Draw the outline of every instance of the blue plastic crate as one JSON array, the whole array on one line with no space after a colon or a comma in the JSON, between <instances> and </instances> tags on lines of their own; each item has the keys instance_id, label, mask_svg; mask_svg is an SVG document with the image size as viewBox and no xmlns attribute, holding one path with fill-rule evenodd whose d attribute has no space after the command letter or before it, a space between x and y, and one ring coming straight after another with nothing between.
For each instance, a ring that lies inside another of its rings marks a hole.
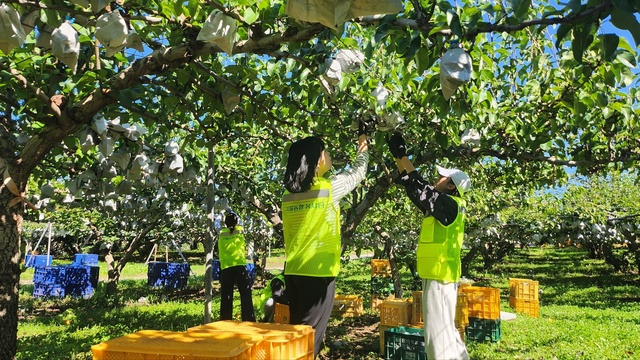
<instances>
[{"instance_id":1,"label":"blue plastic crate","mask_svg":"<svg viewBox=\"0 0 640 360\"><path fill-rule=\"evenodd\" d=\"M34 273L33 282L40 284L60 284L64 283L65 279L65 266L38 266L34 268Z\"/></svg>"},{"instance_id":2,"label":"blue plastic crate","mask_svg":"<svg viewBox=\"0 0 640 360\"><path fill-rule=\"evenodd\" d=\"M44 284L34 283L34 286L32 296L37 298L38 297L63 297L66 295L64 286L61 284Z\"/></svg>"},{"instance_id":3,"label":"blue plastic crate","mask_svg":"<svg viewBox=\"0 0 640 360\"><path fill-rule=\"evenodd\" d=\"M67 284L65 287L65 294L68 296L81 297L86 299L92 297L95 292L95 288L88 284Z\"/></svg>"},{"instance_id":4,"label":"blue plastic crate","mask_svg":"<svg viewBox=\"0 0 640 360\"><path fill-rule=\"evenodd\" d=\"M174 290L186 287L187 280L190 272L190 267L188 263L150 262L148 268L148 278L147 285L153 287L164 287L165 289Z\"/></svg>"},{"instance_id":5,"label":"blue plastic crate","mask_svg":"<svg viewBox=\"0 0 640 360\"><path fill-rule=\"evenodd\" d=\"M424 333L423 329L404 327L398 327L385 330L385 348L385 359L402 360L427 360L425 348Z\"/></svg>"},{"instance_id":6,"label":"blue plastic crate","mask_svg":"<svg viewBox=\"0 0 640 360\"><path fill-rule=\"evenodd\" d=\"M74 256L74 260L73 264L79 265L98 266L98 254L75 254Z\"/></svg>"},{"instance_id":7,"label":"blue plastic crate","mask_svg":"<svg viewBox=\"0 0 640 360\"><path fill-rule=\"evenodd\" d=\"M26 255L25 260L25 267L47 266L48 266L52 264L53 257L49 255Z\"/></svg>"},{"instance_id":8,"label":"blue plastic crate","mask_svg":"<svg viewBox=\"0 0 640 360\"><path fill-rule=\"evenodd\" d=\"M256 268L254 263L248 263L247 262L246 267L251 285L252 284L254 283L256 272Z\"/></svg>"}]
</instances>

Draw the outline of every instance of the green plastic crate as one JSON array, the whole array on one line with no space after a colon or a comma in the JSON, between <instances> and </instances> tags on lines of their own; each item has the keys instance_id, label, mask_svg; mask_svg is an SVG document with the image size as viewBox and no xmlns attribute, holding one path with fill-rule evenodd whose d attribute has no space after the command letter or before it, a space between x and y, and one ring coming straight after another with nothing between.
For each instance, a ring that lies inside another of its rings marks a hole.
<instances>
[{"instance_id":1,"label":"green plastic crate","mask_svg":"<svg viewBox=\"0 0 640 360\"><path fill-rule=\"evenodd\" d=\"M423 329L404 327L398 327L385 330L385 359L390 360L427 360L425 349L424 333Z\"/></svg>"},{"instance_id":2,"label":"green plastic crate","mask_svg":"<svg viewBox=\"0 0 640 360\"><path fill-rule=\"evenodd\" d=\"M501 340L501 328L500 319L485 319L469 317L469 325L465 329L465 341L486 342L497 342Z\"/></svg>"}]
</instances>

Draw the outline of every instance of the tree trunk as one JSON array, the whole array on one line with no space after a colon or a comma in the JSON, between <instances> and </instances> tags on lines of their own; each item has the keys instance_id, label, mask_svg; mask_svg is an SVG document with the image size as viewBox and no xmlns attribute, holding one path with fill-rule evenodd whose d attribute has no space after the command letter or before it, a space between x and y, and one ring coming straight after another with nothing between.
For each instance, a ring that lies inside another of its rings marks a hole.
<instances>
[{"instance_id":1,"label":"tree trunk","mask_svg":"<svg viewBox=\"0 0 640 360\"><path fill-rule=\"evenodd\" d=\"M203 320L205 324L211 322L212 305L212 285L213 247L215 235L215 226L214 217L215 213L214 208L214 197L215 175L214 171L215 159L215 152L213 146L208 153L207 184L207 235L203 242L205 254L205 273L204 280L205 284L204 293L204 316Z\"/></svg>"},{"instance_id":2,"label":"tree trunk","mask_svg":"<svg viewBox=\"0 0 640 360\"><path fill-rule=\"evenodd\" d=\"M392 277L394 285L394 296L397 298L403 298L403 292L401 280L399 273L398 265L395 257L394 248L391 237L387 232L383 231L379 225L374 225L374 231L380 235L384 242L384 252L388 257L391 269Z\"/></svg>"},{"instance_id":3,"label":"tree trunk","mask_svg":"<svg viewBox=\"0 0 640 360\"><path fill-rule=\"evenodd\" d=\"M20 270L20 236L23 204L21 203L9 208L8 204L15 196L0 185L0 335L0 359L15 359L17 348L18 297Z\"/></svg>"}]
</instances>

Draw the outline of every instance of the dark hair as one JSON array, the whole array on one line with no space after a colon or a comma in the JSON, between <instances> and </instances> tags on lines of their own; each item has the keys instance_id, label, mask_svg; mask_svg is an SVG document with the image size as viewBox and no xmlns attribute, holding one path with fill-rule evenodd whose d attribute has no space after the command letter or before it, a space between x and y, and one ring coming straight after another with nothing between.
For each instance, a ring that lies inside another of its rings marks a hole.
<instances>
[{"instance_id":1,"label":"dark hair","mask_svg":"<svg viewBox=\"0 0 640 360\"><path fill-rule=\"evenodd\" d=\"M226 226L229 228L231 233L233 234L238 223L238 217L236 213L232 212L231 212L226 216L224 221Z\"/></svg>"},{"instance_id":2,"label":"dark hair","mask_svg":"<svg viewBox=\"0 0 640 360\"><path fill-rule=\"evenodd\" d=\"M284 186L289 192L296 193L305 192L309 190L312 184L315 171L321 153L325 148L325 143L318 137L312 136L294 142L289 148L287 165L284 180Z\"/></svg>"}]
</instances>

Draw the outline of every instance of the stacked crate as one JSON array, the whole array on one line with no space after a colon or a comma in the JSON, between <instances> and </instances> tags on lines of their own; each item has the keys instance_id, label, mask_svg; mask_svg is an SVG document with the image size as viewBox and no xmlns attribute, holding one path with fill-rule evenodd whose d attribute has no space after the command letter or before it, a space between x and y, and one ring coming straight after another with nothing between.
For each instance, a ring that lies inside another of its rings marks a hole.
<instances>
[{"instance_id":1,"label":"stacked crate","mask_svg":"<svg viewBox=\"0 0 640 360\"><path fill-rule=\"evenodd\" d=\"M65 297L65 287L64 283L65 279L65 266L35 266L33 280L34 286L32 296L35 297Z\"/></svg>"},{"instance_id":2,"label":"stacked crate","mask_svg":"<svg viewBox=\"0 0 640 360\"><path fill-rule=\"evenodd\" d=\"M363 301L362 296L358 295L335 295L331 316L342 317L353 317L360 316L364 313L363 306Z\"/></svg>"},{"instance_id":3,"label":"stacked crate","mask_svg":"<svg viewBox=\"0 0 640 360\"><path fill-rule=\"evenodd\" d=\"M77 265L72 264L70 265L46 266L36 266L33 279L34 287L32 297L60 297L71 296L87 298L92 297L98 284L99 271L99 267L95 266Z\"/></svg>"},{"instance_id":4,"label":"stacked crate","mask_svg":"<svg viewBox=\"0 0 640 360\"><path fill-rule=\"evenodd\" d=\"M39 267L50 266L52 263L53 257L49 255L26 255L25 258L25 264L24 262L25 267L34 267L41 266Z\"/></svg>"},{"instance_id":5,"label":"stacked crate","mask_svg":"<svg viewBox=\"0 0 640 360\"><path fill-rule=\"evenodd\" d=\"M384 356L386 348L386 337L387 331L397 328L404 328L416 330L422 329L422 325L415 325L412 314L416 301L414 298L408 299L399 299L395 298L385 300L379 305L380 321L379 327L380 343L380 354ZM418 300L418 304L420 304L420 300ZM395 343L394 346L399 344Z\"/></svg>"},{"instance_id":6,"label":"stacked crate","mask_svg":"<svg viewBox=\"0 0 640 360\"><path fill-rule=\"evenodd\" d=\"M307 325L296 325L265 323L230 321L219 321L187 329L187 334L202 333L219 334L217 333L231 334L237 336L244 336L261 337L262 341L255 346L251 357L246 357L246 359L293 359L306 359L313 360L314 356L314 331L312 327Z\"/></svg>"},{"instance_id":7,"label":"stacked crate","mask_svg":"<svg viewBox=\"0 0 640 360\"><path fill-rule=\"evenodd\" d=\"M75 254L74 256L74 260L73 265L77 265L98 266L98 254Z\"/></svg>"},{"instance_id":8,"label":"stacked crate","mask_svg":"<svg viewBox=\"0 0 640 360\"><path fill-rule=\"evenodd\" d=\"M539 317L539 285L538 281L528 279L510 278L509 281L509 291L510 289L509 303L510 307L515 309L517 312L526 314L532 317Z\"/></svg>"},{"instance_id":9,"label":"stacked crate","mask_svg":"<svg viewBox=\"0 0 640 360\"><path fill-rule=\"evenodd\" d=\"M466 293L459 291L457 295L456 309L454 322L456 328L460 334L462 340L465 341L465 330L469 323L469 310L467 297Z\"/></svg>"},{"instance_id":10,"label":"stacked crate","mask_svg":"<svg viewBox=\"0 0 640 360\"><path fill-rule=\"evenodd\" d=\"M415 326L419 326L419 327L423 326L422 303L422 291L413 291L412 294L412 303L411 301L412 309L411 324Z\"/></svg>"},{"instance_id":11,"label":"stacked crate","mask_svg":"<svg viewBox=\"0 0 640 360\"><path fill-rule=\"evenodd\" d=\"M390 264L388 259L371 259L371 310L377 310L380 304L385 300L393 296L394 288Z\"/></svg>"},{"instance_id":12,"label":"stacked crate","mask_svg":"<svg viewBox=\"0 0 640 360\"><path fill-rule=\"evenodd\" d=\"M92 297L97 287L99 274L99 266L75 265L72 264L65 267L64 276L65 293L70 296L81 297L86 299Z\"/></svg>"},{"instance_id":13,"label":"stacked crate","mask_svg":"<svg viewBox=\"0 0 640 360\"><path fill-rule=\"evenodd\" d=\"M162 287L169 290L173 290L182 289L186 287L190 271L190 267L188 263L153 262L149 262L148 267L148 286L155 287Z\"/></svg>"},{"instance_id":14,"label":"stacked crate","mask_svg":"<svg viewBox=\"0 0 640 360\"><path fill-rule=\"evenodd\" d=\"M460 292L466 295L469 323L466 327L465 332L465 339L471 341L486 342L484 341L496 342L501 340L500 309L500 296L498 288L494 288L471 286L460 287Z\"/></svg>"}]
</instances>

